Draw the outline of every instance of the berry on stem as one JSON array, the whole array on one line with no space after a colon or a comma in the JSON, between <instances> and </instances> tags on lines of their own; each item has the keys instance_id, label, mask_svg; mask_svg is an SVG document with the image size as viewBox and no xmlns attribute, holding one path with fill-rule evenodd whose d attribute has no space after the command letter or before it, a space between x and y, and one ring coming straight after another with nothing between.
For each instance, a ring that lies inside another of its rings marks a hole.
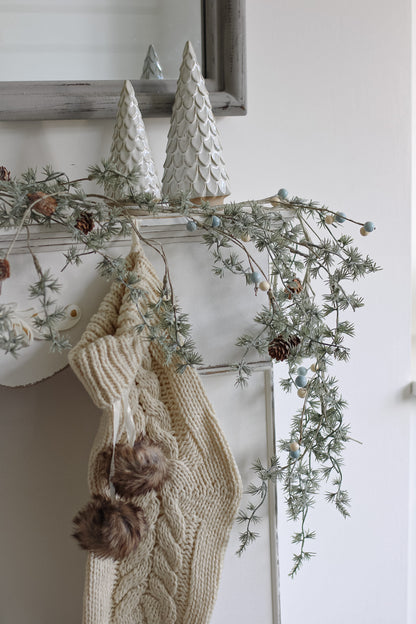
<instances>
[{"instance_id":1,"label":"berry on stem","mask_svg":"<svg viewBox=\"0 0 416 624\"><path fill-rule=\"evenodd\" d=\"M373 232L375 228L375 226L373 222L367 221L364 225L364 230L368 233Z\"/></svg>"},{"instance_id":2,"label":"berry on stem","mask_svg":"<svg viewBox=\"0 0 416 624\"><path fill-rule=\"evenodd\" d=\"M186 225L186 229L191 232L195 231L197 229L197 225L195 221L189 220Z\"/></svg>"},{"instance_id":3,"label":"berry on stem","mask_svg":"<svg viewBox=\"0 0 416 624\"><path fill-rule=\"evenodd\" d=\"M305 388L307 385L308 381L306 377L302 375L298 375L295 380L295 383L298 388Z\"/></svg>"},{"instance_id":4,"label":"berry on stem","mask_svg":"<svg viewBox=\"0 0 416 624\"><path fill-rule=\"evenodd\" d=\"M265 281L261 281L258 285L259 289L265 292L269 291L270 289L270 285L268 281L264 280Z\"/></svg>"},{"instance_id":5,"label":"berry on stem","mask_svg":"<svg viewBox=\"0 0 416 624\"><path fill-rule=\"evenodd\" d=\"M346 219L346 217L345 213L341 212L337 212L335 216L335 221L337 221L339 223L344 223Z\"/></svg>"}]
</instances>

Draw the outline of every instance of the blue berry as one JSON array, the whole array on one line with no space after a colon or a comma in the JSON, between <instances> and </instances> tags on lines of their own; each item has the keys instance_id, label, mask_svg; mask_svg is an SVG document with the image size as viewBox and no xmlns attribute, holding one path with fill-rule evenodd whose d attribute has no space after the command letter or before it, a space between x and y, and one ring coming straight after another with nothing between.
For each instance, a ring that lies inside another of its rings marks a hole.
<instances>
[{"instance_id":1,"label":"blue berry","mask_svg":"<svg viewBox=\"0 0 416 624\"><path fill-rule=\"evenodd\" d=\"M298 449L299 450L291 451L289 453L290 457L294 459L298 459L300 455L300 450Z\"/></svg>"},{"instance_id":2,"label":"blue berry","mask_svg":"<svg viewBox=\"0 0 416 624\"><path fill-rule=\"evenodd\" d=\"M214 215L212 217L212 227L216 228L220 226L221 224L221 220L218 216Z\"/></svg>"},{"instance_id":3,"label":"blue berry","mask_svg":"<svg viewBox=\"0 0 416 624\"><path fill-rule=\"evenodd\" d=\"M250 276L250 280L254 283L258 283L262 281L262 277L260 273L256 271L253 271Z\"/></svg>"},{"instance_id":4,"label":"blue berry","mask_svg":"<svg viewBox=\"0 0 416 624\"><path fill-rule=\"evenodd\" d=\"M188 221L186 225L186 229L191 232L195 231L197 229L197 225L195 221Z\"/></svg>"},{"instance_id":5,"label":"blue berry","mask_svg":"<svg viewBox=\"0 0 416 624\"><path fill-rule=\"evenodd\" d=\"M363 227L366 232L373 232L375 228L375 226L373 222L369 222L369 221L365 223Z\"/></svg>"},{"instance_id":6,"label":"blue berry","mask_svg":"<svg viewBox=\"0 0 416 624\"><path fill-rule=\"evenodd\" d=\"M303 388L307 386L308 381L306 377L302 375L298 375L295 380L296 387Z\"/></svg>"},{"instance_id":7,"label":"blue berry","mask_svg":"<svg viewBox=\"0 0 416 624\"><path fill-rule=\"evenodd\" d=\"M346 219L346 217L345 213L341 212L337 212L335 216L335 220L339 223L344 223Z\"/></svg>"},{"instance_id":8,"label":"blue berry","mask_svg":"<svg viewBox=\"0 0 416 624\"><path fill-rule=\"evenodd\" d=\"M298 368L297 373L300 376L306 376L307 374L307 369L304 367L302 366Z\"/></svg>"},{"instance_id":9,"label":"blue berry","mask_svg":"<svg viewBox=\"0 0 416 624\"><path fill-rule=\"evenodd\" d=\"M278 192L277 194L280 199L286 200L288 197L288 192L285 188L281 188Z\"/></svg>"}]
</instances>

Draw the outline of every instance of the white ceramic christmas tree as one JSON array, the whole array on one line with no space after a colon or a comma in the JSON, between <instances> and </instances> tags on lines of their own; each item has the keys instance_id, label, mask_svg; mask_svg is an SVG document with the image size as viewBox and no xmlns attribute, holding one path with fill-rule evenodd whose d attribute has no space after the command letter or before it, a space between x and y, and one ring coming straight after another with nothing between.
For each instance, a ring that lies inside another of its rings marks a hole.
<instances>
[{"instance_id":1,"label":"white ceramic christmas tree","mask_svg":"<svg viewBox=\"0 0 416 624\"><path fill-rule=\"evenodd\" d=\"M147 54L144 61L142 73L141 80L154 79L164 79L162 68L157 54L153 45L151 44L148 49Z\"/></svg>"},{"instance_id":2,"label":"white ceramic christmas tree","mask_svg":"<svg viewBox=\"0 0 416 624\"><path fill-rule=\"evenodd\" d=\"M162 184L162 192L165 197L175 198L184 193L189 194L193 200L210 199L220 204L223 197L230 194L228 177L225 167L222 150L208 92L192 44L187 41L184 51L171 119Z\"/></svg>"},{"instance_id":3,"label":"white ceramic christmas tree","mask_svg":"<svg viewBox=\"0 0 416 624\"><path fill-rule=\"evenodd\" d=\"M121 92L113 137L110 158L116 170L125 175L136 168L140 173L135 189L139 193L148 192L160 197L161 191L160 184L152 157L142 117L131 82L126 79Z\"/></svg>"}]
</instances>

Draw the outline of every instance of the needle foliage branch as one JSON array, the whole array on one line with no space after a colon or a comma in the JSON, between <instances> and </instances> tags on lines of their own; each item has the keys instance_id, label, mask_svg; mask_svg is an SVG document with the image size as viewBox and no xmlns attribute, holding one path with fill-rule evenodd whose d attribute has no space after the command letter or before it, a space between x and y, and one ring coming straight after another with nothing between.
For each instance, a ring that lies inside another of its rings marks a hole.
<instances>
[{"instance_id":1,"label":"needle foliage branch","mask_svg":"<svg viewBox=\"0 0 416 624\"><path fill-rule=\"evenodd\" d=\"M137 306L140 321L136 330L162 347L167 362L175 362L179 373L202 362L193 342L189 319L177 302L167 259L162 245L139 231L135 222L138 216L180 215L203 234L203 241L211 253L213 273L221 278L228 272L240 279L242 285L263 296L253 323L253 331L236 338L242 356L234 364L237 385L245 386L251 374L253 357L271 357L285 363L286 372L279 381L284 392L297 392L302 400L293 415L290 433L278 443L275 455L264 465L259 459L253 467L257 482L249 486L250 502L237 518L242 527L239 554L256 538L260 509L266 500L269 483L280 482L289 519L299 524L292 538L296 550L290 575L295 575L303 563L314 555L308 546L316 534L306 526L307 516L321 490L326 487L325 497L344 517L349 514L349 497L343 485L342 457L345 444L350 440L349 425L345 423L346 404L331 368L338 361L348 361L351 337L355 336L351 313L363 306L363 299L354 289L356 281L380 269L368 255L363 255L343 228L343 222L366 226L320 204L281 192L257 201L231 202L221 206L191 201L189 197L161 198L135 191L139 173L120 174L108 160L90 168L84 179L70 180L66 174L47 167L39 174L31 168L18 178L0 180L0 230L13 230L12 239L7 248L0 251L0 280L5 281L13 272L12 251L18 237L25 235L37 278L29 286L30 297L38 300L40 311L36 318L37 328L55 351L71 346L58 329L62 311L59 301L59 282L49 269L42 268L30 245L30 226L59 226L71 234L73 243L64 255L63 267L81 265L85 256L96 254L99 275L124 284ZM134 234L161 256L165 268L157 301L151 300L137 275L131 272L122 257L113 257L109 251L115 241ZM0 350L16 357L24 346L24 339L16 329L10 304L0 302ZM299 370L302 366L306 385L299 387Z\"/></svg>"}]
</instances>

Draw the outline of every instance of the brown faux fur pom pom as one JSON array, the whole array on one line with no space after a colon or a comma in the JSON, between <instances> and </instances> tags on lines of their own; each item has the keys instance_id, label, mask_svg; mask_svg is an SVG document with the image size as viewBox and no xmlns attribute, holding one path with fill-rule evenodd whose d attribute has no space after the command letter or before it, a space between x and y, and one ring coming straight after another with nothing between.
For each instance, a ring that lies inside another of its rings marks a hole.
<instances>
[{"instance_id":1,"label":"brown faux fur pom pom","mask_svg":"<svg viewBox=\"0 0 416 624\"><path fill-rule=\"evenodd\" d=\"M135 550L147 531L147 524L142 509L129 502L117 500L113 501L102 496L95 495L89 503L78 513L74 519L76 530L73 534L83 549L91 551L99 557L104 558L110 557L116 560L123 559Z\"/></svg>"},{"instance_id":2,"label":"brown faux fur pom pom","mask_svg":"<svg viewBox=\"0 0 416 624\"><path fill-rule=\"evenodd\" d=\"M168 462L161 448L147 437L137 439L133 447L126 444L117 444L115 451L115 468L112 480L116 493L125 498L133 498L146 493L153 489L158 490L168 478L169 474ZM103 473L103 478L108 480L110 469L112 450L107 450L102 452L97 461L98 470Z\"/></svg>"}]
</instances>

